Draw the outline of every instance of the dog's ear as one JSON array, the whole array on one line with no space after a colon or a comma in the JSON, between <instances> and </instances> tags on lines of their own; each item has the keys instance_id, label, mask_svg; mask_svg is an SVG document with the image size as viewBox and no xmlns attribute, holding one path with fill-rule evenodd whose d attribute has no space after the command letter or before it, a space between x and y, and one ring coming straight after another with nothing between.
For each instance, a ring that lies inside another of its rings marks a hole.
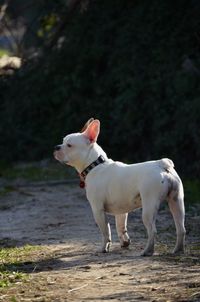
<instances>
[{"instance_id":1,"label":"dog's ear","mask_svg":"<svg viewBox=\"0 0 200 302\"><path fill-rule=\"evenodd\" d=\"M96 142L100 131L100 121L98 120L94 120L90 123L89 124L86 129L83 133L90 141L92 143Z\"/></svg>"},{"instance_id":2,"label":"dog's ear","mask_svg":"<svg viewBox=\"0 0 200 302\"><path fill-rule=\"evenodd\" d=\"M93 121L94 121L94 118L90 118L85 124L81 130L80 133L83 133L87 128L89 124Z\"/></svg>"}]
</instances>

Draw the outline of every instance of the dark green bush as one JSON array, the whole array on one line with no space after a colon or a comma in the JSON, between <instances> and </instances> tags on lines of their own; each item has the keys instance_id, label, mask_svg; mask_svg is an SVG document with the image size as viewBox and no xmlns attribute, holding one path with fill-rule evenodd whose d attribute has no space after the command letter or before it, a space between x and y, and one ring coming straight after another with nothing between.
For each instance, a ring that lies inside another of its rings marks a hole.
<instances>
[{"instance_id":1,"label":"dark green bush","mask_svg":"<svg viewBox=\"0 0 200 302\"><path fill-rule=\"evenodd\" d=\"M0 81L0 92L1 96L0 113L1 124L0 133L0 157L10 161L19 160L32 160L51 157L53 146L61 141L62 136L72 131L77 131L89 117L93 116L102 120L102 130L99 141L112 157L132 162L167 157L172 158L180 172L186 176L194 177L199 175L200 159L200 55L200 20L199 15L200 5L198 1L160 1L156 0L150 1L114 1L99 0L91 1L87 11L82 14L78 13L66 28L65 33L65 42L60 50L50 50L36 63L29 63L10 79Z\"/></svg>"}]
</instances>

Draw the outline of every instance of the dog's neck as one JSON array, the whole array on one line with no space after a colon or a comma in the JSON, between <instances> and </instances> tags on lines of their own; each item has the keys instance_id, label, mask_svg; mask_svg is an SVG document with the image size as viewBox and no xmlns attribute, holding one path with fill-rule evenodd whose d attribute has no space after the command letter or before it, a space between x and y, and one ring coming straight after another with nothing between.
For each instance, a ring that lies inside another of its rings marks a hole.
<instances>
[{"instance_id":1,"label":"dog's neck","mask_svg":"<svg viewBox=\"0 0 200 302\"><path fill-rule=\"evenodd\" d=\"M80 173L87 167L92 163L97 160L100 155L102 155L106 161L108 158L106 154L100 146L96 143L94 143L89 150L87 156L86 154L86 158L82 161L76 162L74 166L76 170Z\"/></svg>"}]
</instances>

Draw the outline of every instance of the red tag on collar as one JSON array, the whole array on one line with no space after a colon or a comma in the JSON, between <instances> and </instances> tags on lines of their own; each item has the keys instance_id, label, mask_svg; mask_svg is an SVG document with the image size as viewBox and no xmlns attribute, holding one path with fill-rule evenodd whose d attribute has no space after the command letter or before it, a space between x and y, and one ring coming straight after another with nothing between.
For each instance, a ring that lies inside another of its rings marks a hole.
<instances>
[{"instance_id":1,"label":"red tag on collar","mask_svg":"<svg viewBox=\"0 0 200 302\"><path fill-rule=\"evenodd\" d=\"M85 180L83 176L79 173L80 181L79 185L81 189L82 187L82 189L85 188Z\"/></svg>"},{"instance_id":2,"label":"red tag on collar","mask_svg":"<svg viewBox=\"0 0 200 302\"><path fill-rule=\"evenodd\" d=\"M79 185L81 189L82 187L82 189L85 188L85 182L81 180Z\"/></svg>"}]
</instances>

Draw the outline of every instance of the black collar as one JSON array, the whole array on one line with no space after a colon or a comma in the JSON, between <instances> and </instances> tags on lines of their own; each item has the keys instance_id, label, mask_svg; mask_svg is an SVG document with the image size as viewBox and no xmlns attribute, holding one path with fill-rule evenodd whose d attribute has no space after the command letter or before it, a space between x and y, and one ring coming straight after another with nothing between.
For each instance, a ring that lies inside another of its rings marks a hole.
<instances>
[{"instance_id":1,"label":"black collar","mask_svg":"<svg viewBox=\"0 0 200 302\"><path fill-rule=\"evenodd\" d=\"M81 172L81 176L85 179L85 178L87 175L92 169L100 164L105 162L105 160L103 156L101 155L100 155L97 160L96 160L93 162Z\"/></svg>"}]
</instances>

